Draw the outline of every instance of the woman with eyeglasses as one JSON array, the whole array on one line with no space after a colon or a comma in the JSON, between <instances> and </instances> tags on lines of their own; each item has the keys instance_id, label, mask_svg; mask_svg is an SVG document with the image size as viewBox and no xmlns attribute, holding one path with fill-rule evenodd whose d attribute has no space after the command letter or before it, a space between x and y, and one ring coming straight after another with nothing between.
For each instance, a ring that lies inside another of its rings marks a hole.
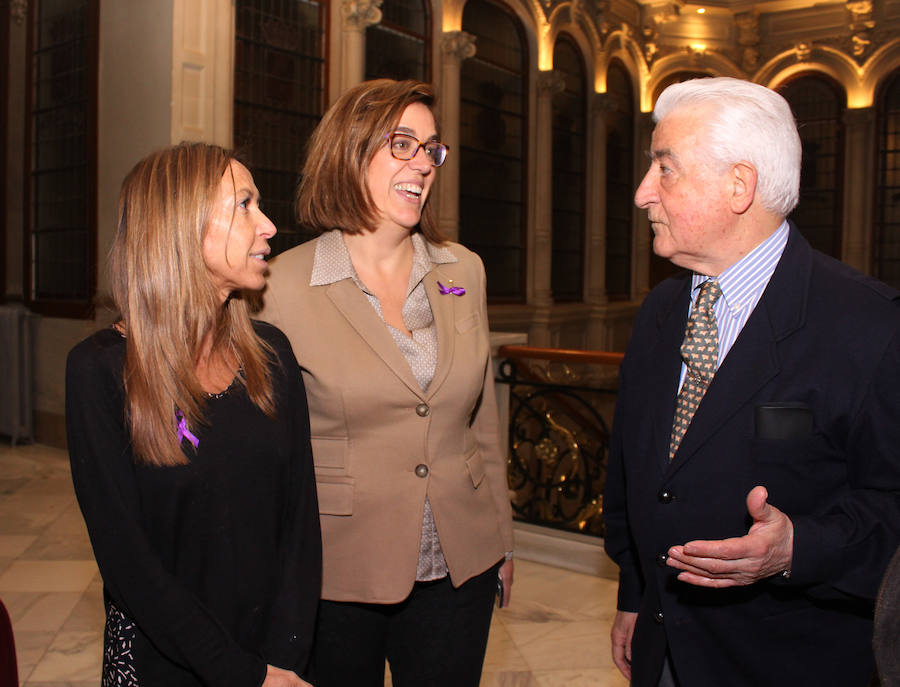
<instances>
[{"instance_id":1,"label":"woman with eyeglasses","mask_svg":"<svg viewBox=\"0 0 900 687\"><path fill-rule=\"evenodd\" d=\"M483 265L475 253L441 238L427 203L449 148L440 142L433 112L434 94L429 84L384 79L362 83L346 92L327 112L312 137L295 204L300 223L322 234L274 259L262 316L285 331L302 368L308 396L323 542L324 574L314 654L315 680L318 687L382 687L386 658L396 687L477 687L480 677L494 601L507 605L513 576L511 515L490 360Z\"/></svg>"}]
</instances>

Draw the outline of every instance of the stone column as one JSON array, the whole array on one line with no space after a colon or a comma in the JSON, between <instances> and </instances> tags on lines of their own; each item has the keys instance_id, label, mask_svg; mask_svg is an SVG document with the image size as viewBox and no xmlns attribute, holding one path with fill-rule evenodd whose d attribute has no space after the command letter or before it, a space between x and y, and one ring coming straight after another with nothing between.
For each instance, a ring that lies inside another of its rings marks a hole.
<instances>
[{"instance_id":1,"label":"stone column","mask_svg":"<svg viewBox=\"0 0 900 687\"><path fill-rule=\"evenodd\" d=\"M532 207L534 215L534 238L528 257L532 267L530 271L533 276L532 303L535 307L529 334L530 345L551 346L551 335L549 330L550 316L553 303L551 289L552 249L552 99L554 95L563 91L565 87L564 77L553 71L543 71L538 74L537 89L535 153L536 184Z\"/></svg>"},{"instance_id":2,"label":"stone column","mask_svg":"<svg viewBox=\"0 0 900 687\"><path fill-rule=\"evenodd\" d=\"M454 242L459 240L459 206L460 148L460 78L462 61L476 55L475 36L462 31L443 32L441 42L442 62L441 85L442 91L439 97L441 138L450 148L447 159L439 171L438 196L438 217L439 227L443 235Z\"/></svg>"},{"instance_id":3,"label":"stone column","mask_svg":"<svg viewBox=\"0 0 900 687\"><path fill-rule=\"evenodd\" d=\"M588 222L587 265L587 294L586 301L590 307L587 336L587 345L589 349L606 350L606 313L607 295L605 282L607 230L606 224L607 202L606 166L607 118L610 107L609 95L594 93L589 104L588 158L587 201Z\"/></svg>"},{"instance_id":4,"label":"stone column","mask_svg":"<svg viewBox=\"0 0 900 687\"><path fill-rule=\"evenodd\" d=\"M846 110L844 116L845 133L844 140L843 201L842 224L842 261L863 272L869 273L872 265L873 245L873 204L876 162L874 158L876 130L875 123L875 107Z\"/></svg>"},{"instance_id":5,"label":"stone column","mask_svg":"<svg viewBox=\"0 0 900 687\"><path fill-rule=\"evenodd\" d=\"M341 48L341 74L340 89L341 93L364 80L365 70L365 31L367 27L379 23L382 18L381 6L383 0L342 0L341 9L342 25Z\"/></svg>"}]
</instances>

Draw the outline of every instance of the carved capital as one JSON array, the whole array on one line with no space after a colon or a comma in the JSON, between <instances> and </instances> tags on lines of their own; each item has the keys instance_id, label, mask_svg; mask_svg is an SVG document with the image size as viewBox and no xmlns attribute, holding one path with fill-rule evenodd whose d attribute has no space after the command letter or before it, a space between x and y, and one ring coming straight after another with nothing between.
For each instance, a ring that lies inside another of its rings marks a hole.
<instances>
[{"instance_id":1,"label":"carved capital","mask_svg":"<svg viewBox=\"0 0 900 687\"><path fill-rule=\"evenodd\" d=\"M860 32L855 34L851 37L852 47L852 54L856 57L862 57L872 44L867 32Z\"/></svg>"},{"instance_id":2,"label":"carved capital","mask_svg":"<svg viewBox=\"0 0 900 687\"><path fill-rule=\"evenodd\" d=\"M680 15L680 3L672 2L658 2L642 6L642 24L645 34L648 32L653 33L657 30L659 26L676 21Z\"/></svg>"},{"instance_id":3,"label":"carved capital","mask_svg":"<svg viewBox=\"0 0 900 687\"><path fill-rule=\"evenodd\" d=\"M759 51L753 47L745 47L742 52L742 62L741 62L743 70L747 72L752 72L756 70L759 60Z\"/></svg>"},{"instance_id":4,"label":"carved capital","mask_svg":"<svg viewBox=\"0 0 900 687\"><path fill-rule=\"evenodd\" d=\"M872 0L849 0L846 4L847 9L851 12L855 21L865 20L871 17L873 6Z\"/></svg>"},{"instance_id":5,"label":"carved capital","mask_svg":"<svg viewBox=\"0 0 900 687\"><path fill-rule=\"evenodd\" d=\"M872 0L849 0L845 5L847 9L851 14L852 18L849 24L850 31L858 34L874 28L875 22L872 15L873 7ZM857 45L854 41L854 51ZM857 56L862 53L853 53Z\"/></svg>"},{"instance_id":6,"label":"carved capital","mask_svg":"<svg viewBox=\"0 0 900 687\"><path fill-rule=\"evenodd\" d=\"M552 70L548 71L543 71L539 72L537 81L538 97L551 97L556 94L563 92L565 89L565 78L555 71Z\"/></svg>"},{"instance_id":7,"label":"carved capital","mask_svg":"<svg viewBox=\"0 0 900 687\"><path fill-rule=\"evenodd\" d=\"M462 31L449 31L443 33L441 41L441 47L442 53L445 57L458 59L460 61L473 57L476 53L476 36Z\"/></svg>"},{"instance_id":8,"label":"carved capital","mask_svg":"<svg viewBox=\"0 0 900 687\"><path fill-rule=\"evenodd\" d=\"M10 16L17 25L22 25L25 21L27 17L28 7L28 0L9 0L10 12Z\"/></svg>"},{"instance_id":9,"label":"carved capital","mask_svg":"<svg viewBox=\"0 0 900 687\"><path fill-rule=\"evenodd\" d=\"M613 96L608 93L594 93L590 99L589 104L589 110L592 117L600 117L617 110L617 105Z\"/></svg>"},{"instance_id":10,"label":"carved capital","mask_svg":"<svg viewBox=\"0 0 900 687\"><path fill-rule=\"evenodd\" d=\"M382 18L382 14L381 10L382 0L342 0L341 8L342 26L343 30L354 30L363 31L369 26L379 23Z\"/></svg>"},{"instance_id":11,"label":"carved capital","mask_svg":"<svg viewBox=\"0 0 900 687\"><path fill-rule=\"evenodd\" d=\"M738 29L738 43L743 46L753 46L758 44L760 40L759 13L755 11L751 12L746 12L735 15L735 23Z\"/></svg>"}]
</instances>

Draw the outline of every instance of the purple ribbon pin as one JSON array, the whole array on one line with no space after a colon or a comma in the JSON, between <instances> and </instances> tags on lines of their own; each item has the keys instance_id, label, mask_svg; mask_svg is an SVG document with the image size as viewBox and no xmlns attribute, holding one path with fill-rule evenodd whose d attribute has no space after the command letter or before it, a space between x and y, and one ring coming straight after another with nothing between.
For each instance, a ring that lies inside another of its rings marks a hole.
<instances>
[{"instance_id":1,"label":"purple ribbon pin","mask_svg":"<svg viewBox=\"0 0 900 687\"><path fill-rule=\"evenodd\" d=\"M188 428L184 417L180 410L176 410L175 413L176 418L179 422L177 429L179 443L185 439L186 439L197 449L199 445L199 440Z\"/></svg>"},{"instance_id":2,"label":"purple ribbon pin","mask_svg":"<svg viewBox=\"0 0 900 687\"><path fill-rule=\"evenodd\" d=\"M463 296L466 292L465 288L451 285L446 287L438 281L437 283L439 290L442 295L452 294L458 296Z\"/></svg>"}]
</instances>

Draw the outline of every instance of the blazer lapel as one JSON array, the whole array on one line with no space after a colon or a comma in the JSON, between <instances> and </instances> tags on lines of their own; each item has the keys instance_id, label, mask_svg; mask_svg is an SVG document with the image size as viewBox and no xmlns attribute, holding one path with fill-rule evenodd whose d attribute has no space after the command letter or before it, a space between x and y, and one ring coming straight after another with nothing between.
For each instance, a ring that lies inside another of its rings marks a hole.
<instances>
[{"instance_id":1,"label":"blazer lapel","mask_svg":"<svg viewBox=\"0 0 900 687\"><path fill-rule=\"evenodd\" d=\"M382 360L416 395L422 398L423 394L408 363L384 323L359 288L347 278L327 286L327 295L363 340Z\"/></svg>"},{"instance_id":2,"label":"blazer lapel","mask_svg":"<svg viewBox=\"0 0 900 687\"><path fill-rule=\"evenodd\" d=\"M441 281L445 286L453 277L448 275L448 271L453 272L453 266L457 263L449 263L445 265L437 265L424 276L423 280L429 302L434 318L437 331L438 343L438 356L434 374L426 394L430 398L440 387L445 380L451 368L454 353L455 335L455 319L456 302L459 297L451 294L441 294L437 282ZM467 294L461 297L474 297L474 294Z\"/></svg>"},{"instance_id":3,"label":"blazer lapel","mask_svg":"<svg viewBox=\"0 0 900 687\"><path fill-rule=\"evenodd\" d=\"M690 290L690 273L685 273L683 286L677 290L667 308L661 309L658 316L658 335L650 354L650 358L653 362L648 375L649 388L654 391L647 396L652 399L649 410L654 434L652 440L654 458L661 472L668 467L669 444L675 409L679 376L682 361L680 351L687 319Z\"/></svg>"},{"instance_id":4,"label":"blazer lapel","mask_svg":"<svg viewBox=\"0 0 900 687\"><path fill-rule=\"evenodd\" d=\"M811 267L810 246L793 226L787 246L763 295L716 374L693 419L669 468L670 475L680 469L727 420L753 399L760 389L780 372L776 343L801 327L804 320Z\"/></svg>"}]
</instances>

